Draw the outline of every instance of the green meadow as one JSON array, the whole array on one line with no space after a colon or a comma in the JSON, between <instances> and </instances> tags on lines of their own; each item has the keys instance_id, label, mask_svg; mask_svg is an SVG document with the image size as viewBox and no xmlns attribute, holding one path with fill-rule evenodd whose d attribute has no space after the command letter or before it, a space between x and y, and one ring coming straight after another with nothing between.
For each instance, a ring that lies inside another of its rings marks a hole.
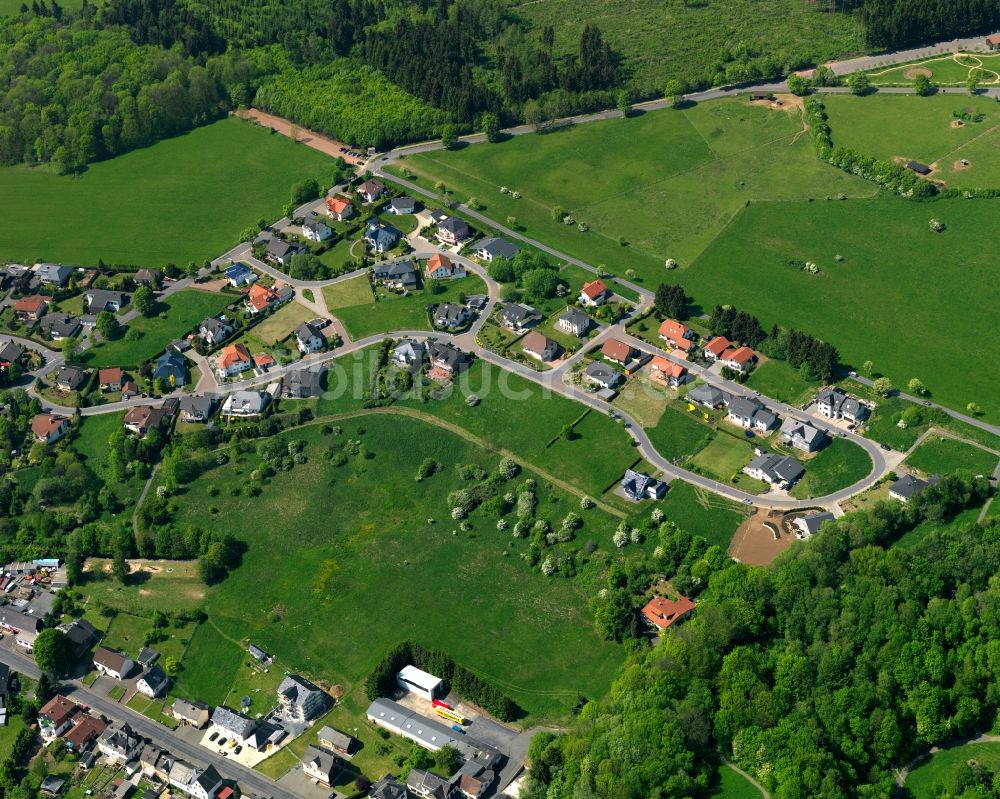
<instances>
[{"instance_id":1,"label":"green meadow","mask_svg":"<svg viewBox=\"0 0 1000 799\"><path fill-rule=\"evenodd\" d=\"M914 799L938 799L949 791L969 760L974 760L980 765L994 772L1000 767L1000 743L972 743L961 746L942 749L923 761L908 774L905 787Z\"/></svg>"}]
</instances>

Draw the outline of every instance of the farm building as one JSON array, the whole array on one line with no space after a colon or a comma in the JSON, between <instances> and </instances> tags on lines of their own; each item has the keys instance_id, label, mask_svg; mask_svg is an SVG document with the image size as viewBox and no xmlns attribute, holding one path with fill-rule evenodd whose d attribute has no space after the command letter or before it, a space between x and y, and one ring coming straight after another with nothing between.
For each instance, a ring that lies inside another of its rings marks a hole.
<instances>
[{"instance_id":1,"label":"farm building","mask_svg":"<svg viewBox=\"0 0 1000 799\"><path fill-rule=\"evenodd\" d=\"M435 699L442 686L442 680L411 665L407 665L397 673L397 682L400 687L430 701Z\"/></svg>"}]
</instances>

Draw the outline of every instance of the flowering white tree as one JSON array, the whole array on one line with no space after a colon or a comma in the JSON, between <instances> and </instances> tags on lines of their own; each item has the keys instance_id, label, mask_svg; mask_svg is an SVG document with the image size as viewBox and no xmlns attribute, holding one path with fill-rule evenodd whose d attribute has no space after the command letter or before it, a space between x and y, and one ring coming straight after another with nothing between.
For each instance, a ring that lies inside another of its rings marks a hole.
<instances>
[{"instance_id":1,"label":"flowering white tree","mask_svg":"<svg viewBox=\"0 0 1000 799\"><path fill-rule=\"evenodd\" d=\"M651 519L653 523L658 524L662 523L665 518L664 512L659 508L654 508L651 513Z\"/></svg>"},{"instance_id":2,"label":"flowering white tree","mask_svg":"<svg viewBox=\"0 0 1000 799\"><path fill-rule=\"evenodd\" d=\"M613 534L613 542L617 548L621 549L628 543L629 539L628 533L626 531L619 529Z\"/></svg>"},{"instance_id":3,"label":"flowering white tree","mask_svg":"<svg viewBox=\"0 0 1000 799\"><path fill-rule=\"evenodd\" d=\"M580 508L584 510L588 510L595 507L595 503L590 497L584 496L580 501Z\"/></svg>"},{"instance_id":4,"label":"flowering white tree","mask_svg":"<svg viewBox=\"0 0 1000 799\"><path fill-rule=\"evenodd\" d=\"M541 566L541 572L547 576L552 576L556 570L555 562L551 556L547 556Z\"/></svg>"}]
</instances>

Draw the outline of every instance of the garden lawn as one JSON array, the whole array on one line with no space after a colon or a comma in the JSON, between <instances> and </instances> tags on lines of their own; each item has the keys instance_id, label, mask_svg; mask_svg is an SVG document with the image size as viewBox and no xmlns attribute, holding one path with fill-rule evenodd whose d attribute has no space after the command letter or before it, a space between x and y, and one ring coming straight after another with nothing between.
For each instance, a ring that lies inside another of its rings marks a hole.
<instances>
[{"instance_id":1,"label":"garden lawn","mask_svg":"<svg viewBox=\"0 0 1000 799\"><path fill-rule=\"evenodd\" d=\"M748 781L741 775L727 765L722 765L719 769L720 782L711 795L711 799L760 799L761 793Z\"/></svg>"},{"instance_id":2,"label":"garden lawn","mask_svg":"<svg viewBox=\"0 0 1000 799\"><path fill-rule=\"evenodd\" d=\"M319 256L321 262L338 273L348 271L352 268L357 268L359 263L352 251L360 256L365 252L363 244L359 244L357 239L341 239L332 247Z\"/></svg>"},{"instance_id":3,"label":"garden lawn","mask_svg":"<svg viewBox=\"0 0 1000 799\"><path fill-rule=\"evenodd\" d=\"M844 363L858 367L868 359L897 386L904 386L911 377L919 377L938 402L963 410L970 400L981 405L987 421L1000 421L1000 367L991 356L993 342L987 332L995 327L995 309L1000 306L1000 283L996 280L990 228L1000 211L1000 201L962 200L916 203L901 198L796 204L768 203L751 204L689 268L673 272L698 302L730 301L758 316L766 329L774 323L803 330L836 345ZM933 215L948 226L944 233L932 233L927 222ZM801 271L806 260L819 264L819 274ZM727 297L719 297L719 285L731 287Z\"/></svg>"},{"instance_id":4,"label":"garden lawn","mask_svg":"<svg viewBox=\"0 0 1000 799\"><path fill-rule=\"evenodd\" d=\"M660 455L672 461L682 463L703 449L717 435L712 427L697 420L693 413L687 413L672 405L667 405L656 426L646 429L651 441Z\"/></svg>"},{"instance_id":5,"label":"garden lawn","mask_svg":"<svg viewBox=\"0 0 1000 799\"><path fill-rule=\"evenodd\" d=\"M753 449L750 443L725 433L720 433L693 457L690 460L690 464L724 482L728 482L735 476L740 474L744 466L748 464L753 457Z\"/></svg>"},{"instance_id":6,"label":"garden lawn","mask_svg":"<svg viewBox=\"0 0 1000 799\"><path fill-rule=\"evenodd\" d=\"M981 448L954 439L938 436L931 436L926 439L908 456L906 463L926 475L945 475L959 473L968 476L991 475L997 465L997 456Z\"/></svg>"},{"instance_id":7,"label":"garden lawn","mask_svg":"<svg viewBox=\"0 0 1000 799\"><path fill-rule=\"evenodd\" d=\"M644 428L653 428L657 425L666 407L667 397L663 390L653 386L648 379L644 377L634 376L628 381L623 389L614 400L612 404L622 411L630 415Z\"/></svg>"},{"instance_id":8,"label":"garden lawn","mask_svg":"<svg viewBox=\"0 0 1000 799\"><path fill-rule=\"evenodd\" d=\"M292 300L252 329L251 334L269 347L291 336L299 325L317 317L315 312Z\"/></svg>"},{"instance_id":9,"label":"garden lawn","mask_svg":"<svg viewBox=\"0 0 1000 799\"><path fill-rule=\"evenodd\" d=\"M206 506L215 505L211 528L218 534L232 533L249 544L241 566L206 594L209 622L197 629L175 692L218 704L234 681L243 655L239 645L221 636L215 626L237 639L250 639L303 672L336 684L358 685L386 650L407 637L446 650L460 663L500 684L534 717L565 717L579 694L602 697L622 660L621 648L600 639L589 613L586 599L571 578L545 577L518 557L529 544L496 529L496 519L474 511L472 533L461 533L449 518L447 495L461 483L454 472L458 464L477 463L492 471L499 458L435 426L391 415L373 415L344 423L344 435L323 434L320 424L297 429L283 436L304 441L307 462L269 480L259 497L233 496L230 487L242 486L259 459L252 454L218 468L176 496L178 527L204 522ZM600 549L589 560L610 552L615 520L598 509L586 512L577 539L592 538ZM539 482L540 516L555 521L580 506L576 498ZM322 457L327 448L339 451L350 440L361 441L362 451L338 468ZM443 463L444 472L418 482L413 479L418 465L427 456ZM209 484L221 487L220 495L209 498ZM248 518L267 519L268 524L246 525ZM563 668L570 659L579 665L571 671Z\"/></svg>"},{"instance_id":10,"label":"garden lawn","mask_svg":"<svg viewBox=\"0 0 1000 799\"><path fill-rule=\"evenodd\" d=\"M930 96L877 94L863 97L844 94L824 96L835 146L844 146L865 154L885 159L912 159L935 166L934 178L944 180L950 186L965 188L1000 188L1000 161L997 157L996 144L1000 137L1000 112L991 98L941 94ZM981 122L966 121L961 127L952 127L953 112L962 113L966 108L985 115ZM956 168L956 162L963 158L970 161L970 167Z\"/></svg>"},{"instance_id":11,"label":"garden lawn","mask_svg":"<svg viewBox=\"0 0 1000 799\"><path fill-rule=\"evenodd\" d=\"M214 258L235 244L241 231L261 218L272 220L280 217L293 183L312 177L329 186L337 171L333 159L236 118L229 118L107 161L91 164L81 176L63 178L37 168L13 167L0 169L0 193L5 199L6 223L0 231L0 259L33 263L35 259L93 266L99 262L156 267ZM40 213L59 222L57 226L36 224Z\"/></svg>"},{"instance_id":12,"label":"garden lawn","mask_svg":"<svg viewBox=\"0 0 1000 799\"><path fill-rule=\"evenodd\" d=\"M322 292L328 308L331 312L342 308L373 303L374 300L368 275L362 274L340 282L324 287Z\"/></svg>"},{"instance_id":13,"label":"garden lawn","mask_svg":"<svg viewBox=\"0 0 1000 799\"><path fill-rule=\"evenodd\" d=\"M793 367L786 361L768 359L762 361L753 371L747 380L746 385L766 396L794 406L800 406L813 397L820 386L819 382L810 380L800 370Z\"/></svg>"},{"instance_id":14,"label":"garden lawn","mask_svg":"<svg viewBox=\"0 0 1000 799\"><path fill-rule=\"evenodd\" d=\"M675 480L670 483L666 497L659 505L666 515L666 519L676 524L682 529L701 536L711 544L720 546L726 552L734 532L746 517L746 511L743 506L700 488L679 480Z\"/></svg>"},{"instance_id":15,"label":"garden lawn","mask_svg":"<svg viewBox=\"0 0 1000 799\"><path fill-rule=\"evenodd\" d=\"M746 96L707 102L688 109L650 112L630 119L612 119L535 135L518 136L500 144L475 145L455 151L437 151L409 156L401 164L429 188L439 179L461 199L475 195L493 220L516 216L527 235L621 276L630 267L650 290L665 276L664 259L675 258L682 266L690 263L732 219L748 200L799 200L836 195L873 196L876 187L818 161L796 106L780 110L751 106ZM553 220L552 209L557 206L569 212L577 223L587 223L589 232ZM502 185L522 193L521 200L499 192ZM732 285L733 296L717 297L718 302L736 302L738 288Z\"/></svg>"},{"instance_id":16,"label":"garden lawn","mask_svg":"<svg viewBox=\"0 0 1000 799\"><path fill-rule=\"evenodd\" d=\"M792 496L803 499L818 496L823 496L852 485L867 476L872 471L872 460L864 449L845 438L835 437L816 456L807 461L802 461L805 468L805 474L791 490Z\"/></svg>"},{"instance_id":17,"label":"garden lawn","mask_svg":"<svg viewBox=\"0 0 1000 799\"><path fill-rule=\"evenodd\" d=\"M952 785L954 776L963 768L968 760L973 759L993 773L1000 768L1000 743L991 742L987 743L973 743L940 750L909 772L905 786L915 799L937 799L948 786Z\"/></svg>"},{"instance_id":18,"label":"garden lawn","mask_svg":"<svg viewBox=\"0 0 1000 799\"><path fill-rule=\"evenodd\" d=\"M124 330L119 338L95 346L84 351L81 357L87 365L93 367L121 366L136 367L162 352L172 340L183 337L208 316L217 314L235 298L231 295L189 289L177 292L160 303L160 313L150 317L138 317L128 324L127 330L138 331L141 336L135 341L127 341ZM162 313L166 313L166 318L159 318Z\"/></svg>"},{"instance_id":19,"label":"garden lawn","mask_svg":"<svg viewBox=\"0 0 1000 799\"><path fill-rule=\"evenodd\" d=\"M906 75L915 69L930 71L930 80L939 85L965 86L972 70L979 69L984 71L981 82L984 87L996 83L1000 76L997 72L1000 67L1000 55L981 53L959 54L950 53L931 58L890 67L880 67L867 72L870 83L877 86L913 86L913 78Z\"/></svg>"},{"instance_id":20,"label":"garden lawn","mask_svg":"<svg viewBox=\"0 0 1000 799\"><path fill-rule=\"evenodd\" d=\"M487 293L486 284L477 276L471 274L464 278L436 282L445 289L437 295L430 290L432 282L428 281L423 288L411 292L405 297L379 289L380 299L374 303L340 307L335 314L344 324L352 338L356 339L380 333L405 330L431 330L427 309L429 305L445 302L458 303L460 294L470 295Z\"/></svg>"}]
</instances>

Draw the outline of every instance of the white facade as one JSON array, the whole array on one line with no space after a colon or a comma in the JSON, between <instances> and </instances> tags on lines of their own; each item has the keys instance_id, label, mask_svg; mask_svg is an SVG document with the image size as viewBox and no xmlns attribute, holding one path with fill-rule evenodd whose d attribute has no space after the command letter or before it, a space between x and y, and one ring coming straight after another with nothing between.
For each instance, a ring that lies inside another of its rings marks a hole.
<instances>
[{"instance_id":1,"label":"white facade","mask_svg":"<svg viewBox=\"0 0 1000 799\"><path fill-rule=\"evenodd\" d=\"M397 682L400 687L430 701L436 698L436 693L441 685L442 680L411 665L406 665L397 675Z\"/></svg>"}]
</instances>

